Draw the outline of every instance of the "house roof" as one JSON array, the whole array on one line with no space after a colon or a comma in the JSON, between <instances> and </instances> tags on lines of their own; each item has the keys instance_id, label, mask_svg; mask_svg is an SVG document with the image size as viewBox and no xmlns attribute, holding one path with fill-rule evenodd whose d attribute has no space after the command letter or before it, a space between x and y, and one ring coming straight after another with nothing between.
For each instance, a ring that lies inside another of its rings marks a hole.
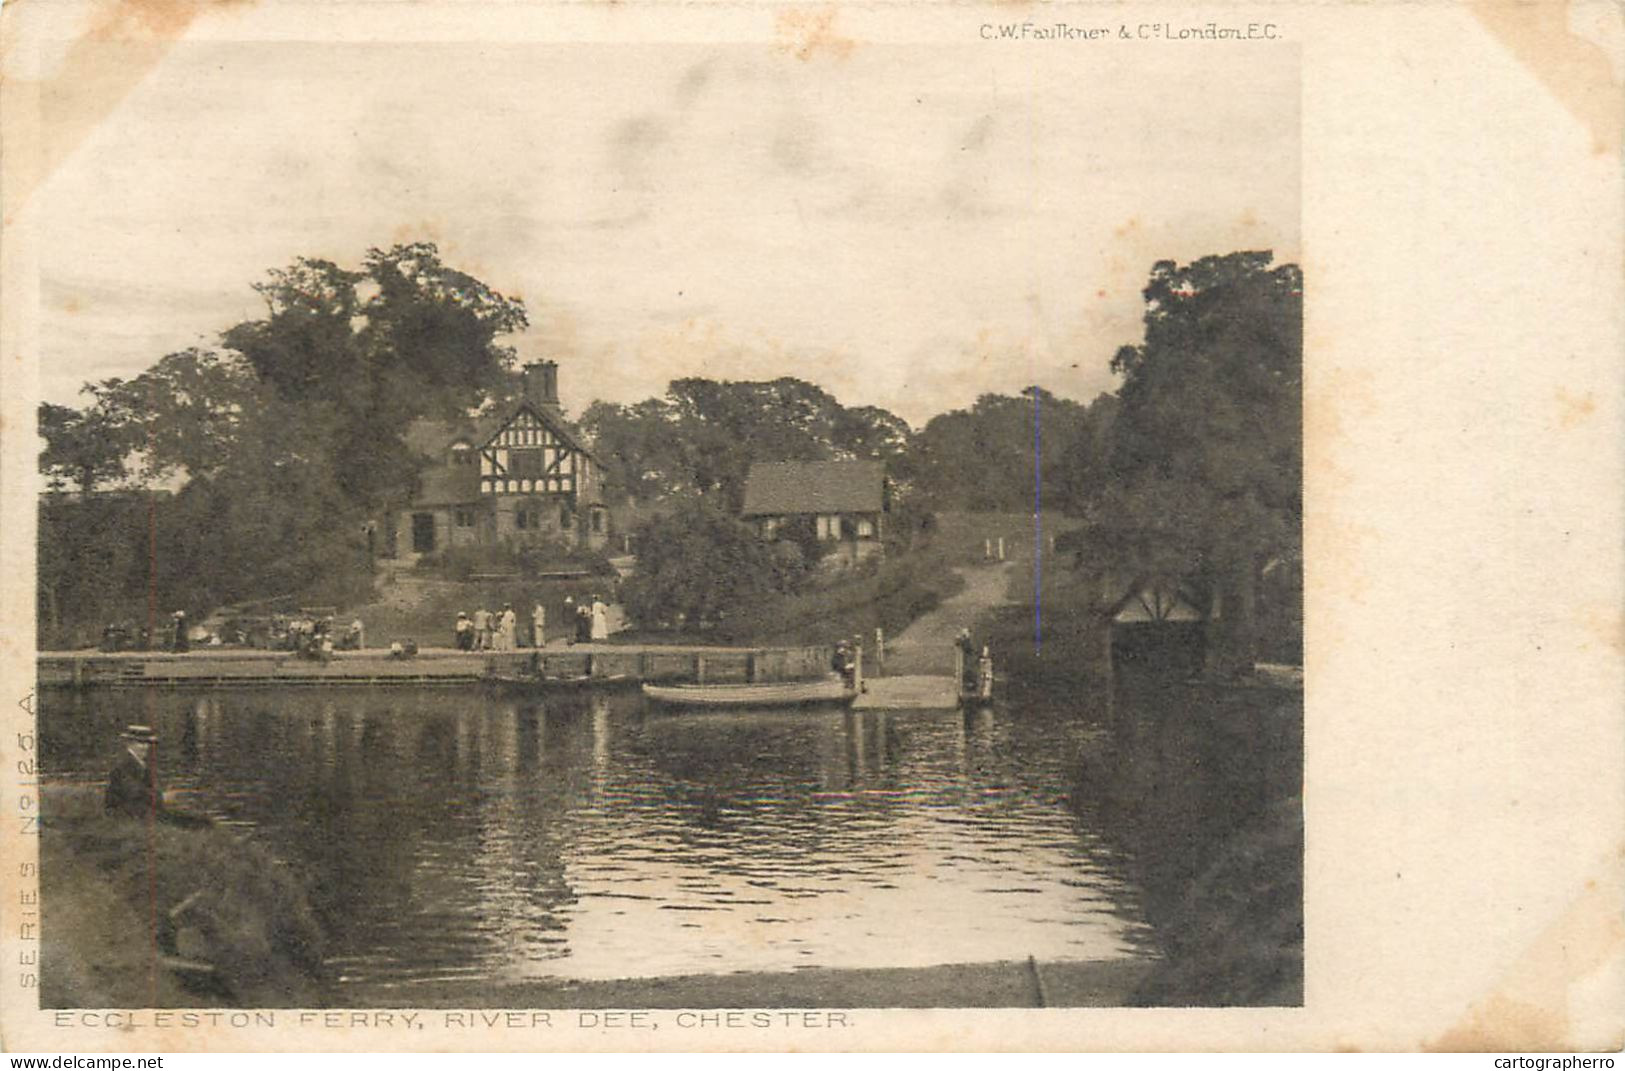
<instances>
[{"instance_id":1,"label":"house roof","mask_svg":"<svg viewBox=\"0 0 1625 1071\"><path fill-rule=\"evenodd\" d=\"M425 467L420 476L420 491L413 499L413 505L430 506L455 505L480 501L479 473L478 466L470 464L453 465L442 462Z\"/></svg>"},{"instance_id":2,"label":"house roof","mask_svg":"<svg viewBox=\"0 0 1625 1071\"><path fill-rule=\"evenodd\" d=\"M527 411L541 421L572 448L588 456L601 465L597 456L576 430L553 407L536 405L525 399L498 420L481 424L478 438L472 440L475 446L485 447L508 424L523 412Z\"/></svg>"},{"instance_id":3,"label":"house roof","mask_svg":"<svg viewBox=\"0 0 1625 1071\"><path fill-rule=\"evenodd\" d=\"M409 450L420 456L442 460L446 451L456 442L463 441L474 447L480 446L490 438L507 418L484 417L453 422L423 418L413 420L401 435Z\"/></svg>"},{"instance_id":4,"label":"house roof","mask_svg":"<svg viewBox=\"0 0 1625 1071\"><path fill-rule=\"evenodd\" d=\"M747 477L742 514L746 516L819 513L878 512L884 508L884 464L877 461L829 461L825 462L781 462L752 464Z\"/></svg>"}]
</instances>

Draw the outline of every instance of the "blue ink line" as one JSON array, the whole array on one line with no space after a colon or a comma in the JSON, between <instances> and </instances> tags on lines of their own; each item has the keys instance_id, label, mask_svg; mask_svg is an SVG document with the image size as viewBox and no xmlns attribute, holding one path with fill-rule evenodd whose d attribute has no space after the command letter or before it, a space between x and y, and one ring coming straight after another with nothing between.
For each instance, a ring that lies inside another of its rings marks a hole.
<instances>
[{"instance_id":1,"label":"blue ink line","mask_svg":"<svg viewBox=\"0 0 1625 1071\"><path fill-rule=\"evenodd\" d=\"M1035 547L1034 568L1035 654L1040 653L1042 644L1041 610L1042 513L1041 473L1041 393L1034 391L1034 531Z\"/></svg>"}]
</instances>

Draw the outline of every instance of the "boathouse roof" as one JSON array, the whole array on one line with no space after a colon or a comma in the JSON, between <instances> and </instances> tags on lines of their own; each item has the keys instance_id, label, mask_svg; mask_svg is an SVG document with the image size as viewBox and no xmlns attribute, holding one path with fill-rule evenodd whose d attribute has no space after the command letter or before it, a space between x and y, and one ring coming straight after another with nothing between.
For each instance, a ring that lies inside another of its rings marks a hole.
<instances>
[{"instance_id":1,"label":"boathouse roof","mask_svg":"<svg viewBox=\"0 0 1625 1071\"><path fill-rule=\"evenodd\" d=\"M753 463L747 477L742 514L746 516L810 514L872 513L884 510L884 464L876 461L793 462Z\"/></svg>"}]
</instances>

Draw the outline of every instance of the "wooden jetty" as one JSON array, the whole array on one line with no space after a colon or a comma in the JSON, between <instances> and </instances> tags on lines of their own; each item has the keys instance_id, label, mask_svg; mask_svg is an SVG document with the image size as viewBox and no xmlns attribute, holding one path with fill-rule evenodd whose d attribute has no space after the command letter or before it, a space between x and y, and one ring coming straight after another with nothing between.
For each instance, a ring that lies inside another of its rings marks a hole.
<instances>
[{"instance_id":1,"label":"wooden jetty","mask_svg":"<svg viewBox=\"0 0 1625 1071\"><path fill-rule=\"evenodd\" d=\"M330 660L303 659L292 652L217 648L181 653L155 652L41 652L36 659L40 686L180 686L403 685L472 684L522 676L575 680L585 677L605 680L710 683L755 683L819 678L827 671L833 649L826 646L768 647L725 647L585 644L498 652L465 652L447 648L427 648L408 658L392 658L386 649L334 652Z\"/></svg>"},{"instance_id":2,"label":"wooden jetty","mask_svg":"<svg viewBox=\"0 0 1625 1071\"><path fill-rule=\"evenodd\" d=\"M953 710L960 704L960 692L955 678L944 676L921 676L868 677L863 683L864 688L852 705L853 710Z\"/></svg>"},{"instance_id":3,"label":"wooden jetty","mask_svg":"<svg viewBox=\"0 0 1625 1071\"><path fill-rule=\"evenodd\" d=\"M741 647L586 644L499 652L465 652L447 648L422 649L410 658L392 658L386 649L334 652L329 660L313 660L288 652L233 648L204 649L190 652L42 652L37 657L38 685L49 687L223 687L371 685L512 685L517 679L537 688L645 683L740 684L823 680L827 674L833 651L829 646ZM861 677L863 688L852 706L857 710L950 710L976 699L962 696L958 676L916 675Z\"/></svg>"}]
</instances>

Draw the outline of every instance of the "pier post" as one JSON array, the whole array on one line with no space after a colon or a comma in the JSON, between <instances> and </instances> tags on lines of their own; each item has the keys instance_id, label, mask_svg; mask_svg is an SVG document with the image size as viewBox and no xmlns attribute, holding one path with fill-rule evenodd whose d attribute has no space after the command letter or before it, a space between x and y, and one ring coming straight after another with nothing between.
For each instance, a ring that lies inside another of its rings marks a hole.
<instances>
[{"instance_id":1,"label":"pier post","mask_svg":"<svg viewBox=\"0 0 1625 1071\"><path fill-rule=\"evenodd\" d=\"M695 683L701 684L705 683L706 660L703 654L696 653L695 658L695 666L694 671Z\"/></svg>"},{"instance_id":2,"label":"pier post","mask_svg":"<svg viewBox=\"0 0 1625 1071\"><path fill-rule=\"evenodd\" d=\"M759 665L758 652L752 651L746 655L746 673L747 681L751 683L757 683L759 680Z\"/></svg>"},{"instance_id":3,"label":"pier post","mask_svg":"<svg viewBox=\"0 0 1625 1071\"><path fill-rule=\"evenodd\" d=\"M885 652L884 631L882 627L875 627L875 644L876 648L875 663L875 669L878 675L884 672Z\"/></svg>"},{"instance_id":4,"label":"pier post","mask_svg":"<svg viewBox=\"0 0 1625 1071\"><path fill-rule=\"evenodd\" d=\"M960 644L956 643L953 645L954 659L954 686L957 693L964 693L964 663L965 653Z\"/></svg>"},{"instance_id":5,"label":"pier post","mask_svg":"<svg viewBox=\"0 0 1625 1071\"><path fill-rule=\"evenodd\" d=\"M864 680L863 669L863 648L861 644L857 644L855 652L855 663L854 682L855 690L862 693Z\"/></svg>"},{"instance_id":6,"label":"pier post","mask_svg":"<svg viewBox=\"0 0 1625 1071\"><path fill-rule=\"evenodd\" d=\"M589 678L593 678L599 675L598 671L599 667L598 657L595 653L589 652L586 657L586 671L585 675Z\"/></svg>"},{"instance_id":7,"label":"pier post","mask_svg":"<svg viewBox=\"0 0 1625 1071\"><path fill-rule=\"evenodd\" d=\"M639 652L638 659L638 673L640 680L647 681L652 679L652 657L649 652Z\"/></svg>"}]
</instances>

